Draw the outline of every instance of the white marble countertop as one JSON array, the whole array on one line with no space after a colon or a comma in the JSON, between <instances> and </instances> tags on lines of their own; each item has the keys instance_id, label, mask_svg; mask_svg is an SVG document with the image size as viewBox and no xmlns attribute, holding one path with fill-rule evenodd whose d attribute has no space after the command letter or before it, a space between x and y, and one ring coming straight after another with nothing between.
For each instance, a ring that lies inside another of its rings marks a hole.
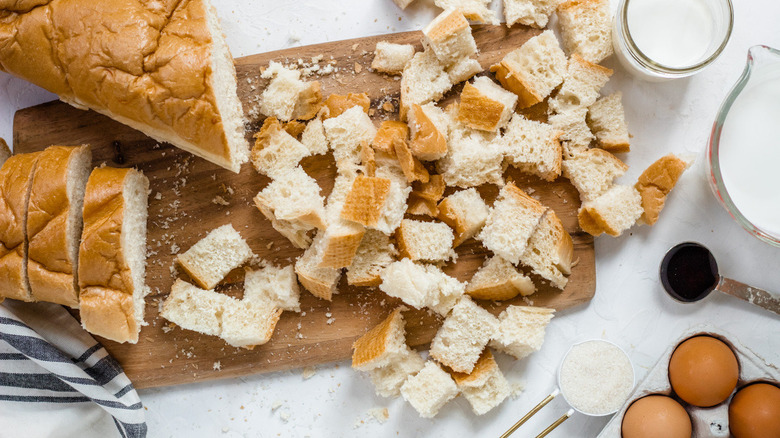
<instances>
[{"instance_id":1,"label":"white marble countertop","mask_svg":"<svg viewBox=\"0 0 780 438\"><path fill-rule=\"evenodd\" d=\"M631 168L623 180L630 183L651 162L669 152L696 154L697 162L682 178L655 227L638 227L620 238L601 237L596 240L598 289L595 298L588 304L559 313L549 327L543 350L521 362L502 355L498 363L511 382L526 382L526 391L482 417L475 417L463 397L447 405L434 420L421 419L409 405L399 399L390 400L377 397L368 378L351 370L347 362L317 367L315 376L305 380L300 370L140 391L146 406L150 437L234 437L447 436L497 436L554 388L556 369L565 351L574 342L590 338L605 338L623 346L633 361L639 381L675 337L693 325L711 322L775 364L780 364L780 319L738 300L717 293L700 303L687 305L673 302L662 290L657 273L660 260L667 249L680 241L693 240L707 245L716 255L722 274L767 289L780 290L780 251L751 237L737 225L717 203L707 184L703 162L705 147L714 117L724 97L743 70L748 47L760 43L780 48L780 3L772 0L735 0L735 25L731 41L722 56L711 67L692 78L663 83L647 83L630 78L612 58L605 64L617 71L605 90L623 90L629 128L633 136L632 152L624 158ZM437 13L430 0L420 0L406 11L401 11L389 0L301 0L296 2L223 0L215 2L234 57L289 47L421 28ZM11 139L13 114L17 109L51 100L55 97L23 81L0 73L0 137ZM594 437L606 423L608 418L590 418L577 414L549 436L554 437ZM567 410L563 398L556 399L514 435L534 436ZM371 419L370 409L387 407L390 419L382 425Z\"/></svg>"}]
</instances>

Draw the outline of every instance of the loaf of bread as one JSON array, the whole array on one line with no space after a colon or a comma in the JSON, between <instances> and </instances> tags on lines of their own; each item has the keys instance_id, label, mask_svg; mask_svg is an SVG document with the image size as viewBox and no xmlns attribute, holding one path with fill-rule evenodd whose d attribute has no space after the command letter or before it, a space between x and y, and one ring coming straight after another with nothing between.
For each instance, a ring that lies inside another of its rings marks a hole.
<instances>
[{"instance_id":1,"label":"loaf of bread","mask_svg":"<svg viewBox=\"0 0 780 438\"><path fill-rule=\"evenodd\" d=\"M27 269L31 293L34 300L52 302L69 306L76 309L79 305L79 292L77 278L78 252L82 229L82 211L85 188L92 168L92 157L89 146L72 147L58 146L51 146L41 153L33 176L27 214L27 237L29 241Z\"/></svg>"},{"instance_id":2,"label":"loaf of bread","mask_svg":"<svg viewBox=\"0 0 780 438\"><path fill-rule=\"evenodd\" d=\"M27 220L27 207L33 176L41 152L11 156L0 169L0 292L4 297L27 301L34 301L30 291L27 273L27 262L28 242L26 234Z\"/></svg>"},{"instance_id":3,"label":"loaf of bread","mask_svg":"<svg viewBox=\"0 0 780 438\"><path fill-rule=\"evenodd\" d=\"M75 1L52 0L23 6L17 2L0 5L0 13L4 18L0 26L0 70L16 75L58 95L61 100L79 108L92 109L141 131L159 141L168 142L235 172L248 160L249 150L244 134L243 109L236 92L237 82L232 58L219 26L219 20L209 0L143 2L139 0Z\"/></svg>"},{"instance_id":4,"label":"loaf of bread","mask_svg":"<svg viewBox=\"0 0 780 438\"><path fill-rule=\"evenodd\" d=\"M145 281L146 249L146 233L148 180L141 172L134 169L121 169L102 167L93 170L86 185L83 209L83 219L84 223L79 250L78 267L78 278L80 290L80 312L82 325L89 332L117 342L137 343L141 327L144 323L144 297L147 292Z\"/></svg>"}]
</instances>

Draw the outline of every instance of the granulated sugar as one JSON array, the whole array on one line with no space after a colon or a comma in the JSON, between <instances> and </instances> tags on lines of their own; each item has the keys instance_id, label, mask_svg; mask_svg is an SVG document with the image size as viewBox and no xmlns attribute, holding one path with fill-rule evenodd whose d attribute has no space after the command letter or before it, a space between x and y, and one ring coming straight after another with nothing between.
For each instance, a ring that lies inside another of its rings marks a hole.
<instances>
[{"instance_id":1,"label":"granulated sugar","mask_svg":"<svg viewBox=\"0 0 780 438\"><path fill-rule=\"evenodd\" d=\"M633 368L627 355L620 348L608 342L596 340L586 342L573 346L561 365L560 376L560 388L567 402L574 408L585 413L597 415L604 415L617 410L626 400L632 390L634 381Z\"/></svg>"}]
</instances>

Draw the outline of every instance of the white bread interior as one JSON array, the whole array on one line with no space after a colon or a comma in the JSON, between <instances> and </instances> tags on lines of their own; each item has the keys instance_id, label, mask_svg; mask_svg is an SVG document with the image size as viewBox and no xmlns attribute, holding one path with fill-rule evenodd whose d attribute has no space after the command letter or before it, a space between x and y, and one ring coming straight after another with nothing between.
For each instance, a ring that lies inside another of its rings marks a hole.
<instances>
[{"instance_id":1,"label":"white bread interior","mask_svg":"<svg viewBox=\"0 0 780 438\"><path fill-rule=\"evenodd\" d=\"M588 123L596 137L599 147L615 153L630 152L630 140L623 107L622 102L622 93L619 91L599 99L588 108L588 114L587 119Z\"/></svg>"},{"instance_id":2,"label":"white bread interior","mask_svg":"<svg viewBox=\"0 0 780 438\"><path fill-rule=\"evenodd\" d=\"M497 25L499 22L495 12L490 9L489 6L492 0L434 0L434 4L441 9L459 9L468 20L480 23Z\"/></svg>"},{"instance_id":3,"label":"white bread interior","mask_svg":"<svg viewBox=\"0 0 780 438\"><path fill-rule=\"evenodd\" d=\"M415 53L415 49L413 45L409 44L396 44L385 41L379 41L376 45L373 59L371 65L372 68L380 72L391 74L401 74L406 64L411 60Z\"/></svg>"},{"instance_id":4,"label":"white bread interior","mask_svg":"<svg viewBox=\"0 0 780 438\"><path fill-rule=\"evenodd\" d=\"M504 8L504 16L506 21L506 25L510 27L518 23L526 26L530 26L542 29L546 26L550 17L562 0L503 0Z\"/></svg>"},{"instance_id":5,"label":"white bread interior","mask_svg":"<svg viewBox=\"0 0 780 438\"><path fill-rule=\"evenodd\" d=\"M465 285L454 278L449 276L436 266L419 264L405 258L388 265L382 272L381 276L382 282L379 286L380 290L392 297L399 298L405 303L415 308L420 309L427 307L445 317L464 293Z\"/></svg>"},{"instance_id":6,"label":"white bread interior","mask_svg":"<svg viewBox=\"0 0 780 438\"><path fill-rule=\"evenodd\" d=\"M509 395L511 391L508 382L499 368L489 348L485 348L471 373L466 374L454 372L452 376L462 394L470 404L474 413L478 415L483 415L502 403Z\"/></svg>"},{"instance_id":7,"label":"white bread interior","mask_svg":"<svg viewBox=\"0 0 780 438\"><path fill-rule=\"evenodd\" d=\"M593 63L599 63L613 53L612 36L612 16L609 0L571 0L559 5L557 9L558 22L564 45L570 54L576 54Z\"/></svg>"},{"instance_id":8,"label":"white bread interior","mask_svg":"<svg viewBox=\"0 0 780 438\"><path fill-rule=\"evenodd\" d=\"M462 296L447 317L431 343L430 355L442 364L457 372L468 373L472 371L484 348L494 336L499 324L498 319L489 312L472 301L470 297Z\"/></svg>"},{"instance_id":9,"label":"white bread interior","mask_svg":"<svg viewBox=\"0 0 780 438\"><path fill-rule=\"evenodd\" d=\"M212 289L225 278L228 273L246 263L253 255L251 248L231 224L226 224L215 229L183 253L177 256L177 260L180 265L198 285L206 289Z\"/></svg>"},{"instance_id":10,"label":"white bread interior","mask_svg":"<svg viewBox=\"0 0 780 438\"><path fill-rule=\"evenodd\" d=\"M608 81L613 73L611 69L590 62L574 53L569 60L563 85L555 96L548 101L549 111L559 113L567 112L579 108L588 107L594 103L599 96L599 92Z\"/></svg>"},{"instance_id":11,"label":"white bread interior","mask_svg":"<svg viewBox=\"0 0 780 438\"><path fill-rule=\"evenodd\" d=\"M616 237L621 235L626 230L632 227L643 214L642 199L640 194L634 186L615 185L597 198L583 203L578 212L578 218L580 226L583 230L595 236L605 233Z\"/></svg>"},{"instance_id":12,"label":"white bread interior","mask_svg":"<svg viewBox=\"0 0 780 438\"><path fill-rule=\"evenodd\" d=\"M498 316L499 322L498 329L490 343L490 347L510 355L517 359L521 359L540 349L544 341L545 329L554 315L554 309L526 306L509 306Z\"/></svg>"},{"instance_id":13,"label":"white bread interior","mask_svg":"<svg viewBox=\"0 0 780 438\"><path fill-rule=\"evenodd\" d=\"M547 181L553 181L561 175L562 149L559 139L562 133L547 123L530 120L516 113L510 122L502 139L502 143L507 161L513 166L527 173L535 175Z\"/></svg>"},{"instance_id":14,"label":"white bread interior","mask_svg":"<svg viewBox=\"0 0 780 438\"><path fill-rule=\"evenodd\" d=\"M452 247L454 236L452 229L446 224L441 222L425 222L408 219L403 219L396 233L396 239L400 257L408 258L414 261L441 262L456 258L457 256Z\"/></svg>"},{"instance_id":15,"label":"white bread interior","mask_svg":"<svg viewBox=\"0 0 780 438\"><path fill-rule=\"evenodd\" d=\"M287 311L300 312L300 292L293 264L281 268L271 265L266 265L259 269L247 270L244 281L244 291L243 300L257 304L268 303L277 308Z\"/></svg>"},{"instance_id":16,"label":"white bread interior","mask_svg":"<svg viewBox=\"0 0 780 438\"><path fill-rule=\"evenodd\" d=\"M603 149L589 149L563 161L562 166L562 173L578 189L581 201L586 202L594 200L606 192L612 185L615 179L621 176L628 170L628 166L612 154Z\"/></svg>"},{"instance_id":17,"label":"white bread interior","mask_svg":"<svg viewBox=\"0 0 780 438\"><path fill-rule=\"evenodd\" d=\"M457 396L459 392L457 387L451 376L438 365L434 362L429 360L422 369L416 375L409 377L402 386L400 390L403 399L410 403L418 412L421 417L426 418L433 418L445 404Z\"/></svg>"}]
</instances>

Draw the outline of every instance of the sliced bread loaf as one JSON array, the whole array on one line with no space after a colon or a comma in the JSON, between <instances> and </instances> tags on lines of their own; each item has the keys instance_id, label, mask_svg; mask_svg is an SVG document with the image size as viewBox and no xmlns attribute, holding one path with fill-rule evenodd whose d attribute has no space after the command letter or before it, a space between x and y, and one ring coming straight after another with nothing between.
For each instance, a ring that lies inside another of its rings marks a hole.
<instances>
[{"instance_id":1,"label":"sliced bread loaf","mask_svg":"<svg viewBox=\"0 0 780 438\"><path fill-rule=\"evenodd\" d=\"M150 182L141 172L131 168L120 169L101 167L92 171L86 185L83 207L83 228L79 250L78 269L80 312L82 326L89 332L117 342L137 343L141 327L144 323L144 298L149 289L145 284L146 248L147 196Z\"/></svg>"},{"instance_id":2,"label":"sliced bread loaf","mask_svg":"<svg viewBox=\"0 0 780 438\"><path fill-rule=\"evenodd\" d=\"M628 170L628 166L619 159L607 151L593 148L589 149L563 161L563 174L577 189L583 202L594 200L603 194L612 186L615 179L621 176Z\"/></svg>"},{"instance_id":3,"label":"sliced bread loaf","mask_svg":"<svg viewBox=\"0 0 780 438\"><path fill-rule=\"evenodd\" d=\"M470 128L493 132L497 131L505 126L514 112L518 97L513 93L505 90L486 76L477 77L472 83L467 83L464 87L460 97L458 117L459 121Z\"/></svg>"},{"instance_id":4,"label":"sliced bread loaf","mask_svg":"<svg viewBox=\"0 0 780 438\"><path fill-rule=\"evenodd\" d=\"M636 188L632 186L615 185L597 198L583 203L578 212L578 218L580 226L583 230L595 236L605 233L618 237L624 231L632 227L644 212L642 205L642 197Z\"/></svg>"},{"instance_id":5,"label":"sliced bread loaf","mask_svg":"<svg viewBox=\"0 0 780 438\"><path fill-rule=\"evenodd\" d=\"M414 261L441 262L455 258L456 254L451 247L454 237L452 229L443 222L425 222L408 219L403 219L396 233L396 239L400 257L408 258Z\"/></svg>"},{"instance_id":6,"label":"sliced bread loaf","mask_svg":"<svg viewBox=\"0 0 780 438\"><path fill-rule=\"evenodd\" d=\"M407 62L411 60L415 52L414 46L410 44L397 44L381 41L376 44L374 55L375 56L370 67L380 72L391 74L401 74Z\"/></svg>"},{"instance_id":7,"label":"sliced bread loaf","mask_svg":"<svg viewBox=\"0 0 780 438\"><path fill-rule=\"evenodd\" d=\"M416 375L409 377L402 386L400 390L402 397L413 406L423 418L433 418L445 404L457 396L459 392L457 387L451 376L434 362L429 360L422 369Z\"/></svg>"},{"instance_id":8,"label":"sliced bread loaf","mask_svg":"<svg viewBox=\"0 0 780 438\"><path fill-rule=\"evenodd\" d=\"M503 402L510 394L510 386L497 364L490 349L485 348L470 374L453 372L452 376L459 389L471 406L475 414L482 415L488 412Z\"/></svg>"},{"instance_id":9,"label":"sliced bread loaf","mask_svg":"<svg viewBox=\"0 0 780 438\"><path fill-rule=\"evenodd\" d=\"M599 147L614 153L630 152L630 140L623 107L622 102L622 92L616 92L598 100L589 107L587 119L588 123L596 137Z\"/></svg>"},{"instance_id":10,"label":"sliced bread loaf","mask_svg":"<svg viewBox=\"0 0 780 438\"><path fill-rule=\"evenodd\" d=\"M469 296L463 296L453 308L434 338L431 344L430 355L440 363L447 366L456 372L471 373L484 348L494 336L498 327L498 319L489 312L473 302Z\"/></svg>"},{"instance_id":11,"label":"sliced bread loaf","mask_svg":"<svg viewBox=\"0 0 780 438\"><path fill-rule=\"evenodd\" d=\"M472 237L476 236L484 225L489 213L489 209L479 193L475 188L458 191L447 197L438 204L438 219L450 226L455 232L453 247L457 247L465 241Z\"/></svg>"},{"instance_id":12,"label":"sliced bread loaf","mask_svg":"<svg viewBox=\"0 0 780 438\"><path fill-rule=\"evenodd\" d=\"M519 295L526 296L533 294L536 289L531 279L521 273L510 263L499 256L494 256L487 259L483 265L472 277L466 287L466 294L476 299L500 301L511 299Z\"/></svg>"},{"instance_id":13,"label":"sliced bread loaf","mask_svg":"<svg viewBox=\"0 0 780 438\"><path fill-rule=\"evenodd\" d=\"M527 173L535 175L547 181L553 181L561 175L562 149L559 139L563 133L548 124L541 122L529 120L521 115L516 113L507 127L502 140L503 149L508 162L513 166Z\"/></svg>"},{"instance_id":14,"label":"sliced bread loaf","mask_svg":"<svg viewBox=\"0 0 780 438\"><path fill-rule=\"evenodd\" d=\"M613 53L612 38L612 19L609 0L570 0L558 6L557 15L564 46L570 54L576 54L593 63L599 63Z\"/></svg>"},{"instance_id":15,"label":"sliced bread loaf","mask_svg":"<svg viewBox=\"0 0 780 438\"><path fill-rule=\"evenodd\" d=\"M499 316L499 325L494 337L490 342L490 347L510 355L517 359L521 359L540 349L544 341L546 327L554 316L555 309L526 306L508 306Z\"/></svg>"}]
</instances>

